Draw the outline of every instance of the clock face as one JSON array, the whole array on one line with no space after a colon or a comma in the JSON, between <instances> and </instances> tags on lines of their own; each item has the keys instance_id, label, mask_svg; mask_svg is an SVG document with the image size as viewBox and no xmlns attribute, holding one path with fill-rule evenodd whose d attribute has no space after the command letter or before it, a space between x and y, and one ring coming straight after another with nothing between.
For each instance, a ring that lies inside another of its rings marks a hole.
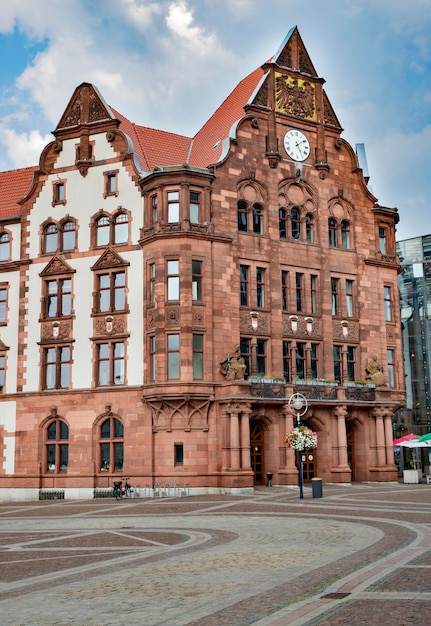
<instances>
[{"instance_id":1,"label":"clock face","mask_svg":"<svg viewBox=\"0 0 431 626\"><path fill-rule=\"evenodd\" d=\"M297 130L291 130L287 131L284 137L284 147L288 156L292 158L295 161L299 162L303 161L307 159L310 153L310 146L308 140L305 135L301 132Z\"/></svg>"}]
</instances>

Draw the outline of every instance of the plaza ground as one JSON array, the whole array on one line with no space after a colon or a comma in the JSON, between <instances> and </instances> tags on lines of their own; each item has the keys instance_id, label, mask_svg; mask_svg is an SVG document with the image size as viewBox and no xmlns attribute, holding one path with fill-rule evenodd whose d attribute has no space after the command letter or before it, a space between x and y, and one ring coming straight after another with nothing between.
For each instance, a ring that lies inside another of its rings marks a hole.
<instances>
[{"instance_id":1,"label":"plaza ground","mask_svg":"<svg viewBox=\"0 0 431 626\"><path fill-rule=\"evenodd\" d=\"M306 485L302 501L296 488L261 487L252 494L154 499L22 502L0 502L0 622L6 626L135 626L307 626L422 625L431 622L431 485L418 485L357 483L350 486L323 485L323 498L314 498Z\"/></svg>"}]
</instances>

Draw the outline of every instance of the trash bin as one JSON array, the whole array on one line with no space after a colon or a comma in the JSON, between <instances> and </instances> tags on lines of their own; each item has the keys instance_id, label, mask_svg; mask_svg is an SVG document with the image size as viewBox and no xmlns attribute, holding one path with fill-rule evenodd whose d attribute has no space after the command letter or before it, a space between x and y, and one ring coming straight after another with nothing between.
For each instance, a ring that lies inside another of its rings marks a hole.
<instances>
[{"instance_id":1,"label":"trash bin","mask_svg":"<svg viewBox=\"0 0 431 626\"><path fill-rule=\"evenodd\" d=\"M266 487L272 487L272 480L273 474L271 473L266 473L267 481Z\"/></svg>"},{"instance_id":2,"label":"trash bin","mask_svg":"<svg viewBox=\"0 0 431 626\"><path fill-rule=\"evenodd\" d=\"M313 478L311 479L312 491L312 497L315 498L323 498L322 479L320 478Z\"/></svg>"}]
</instances>

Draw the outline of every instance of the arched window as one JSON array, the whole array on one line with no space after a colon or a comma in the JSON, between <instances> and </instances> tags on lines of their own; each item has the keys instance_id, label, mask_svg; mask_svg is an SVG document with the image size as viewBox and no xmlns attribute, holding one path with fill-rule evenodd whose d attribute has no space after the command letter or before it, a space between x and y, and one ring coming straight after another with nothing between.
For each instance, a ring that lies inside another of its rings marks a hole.
<instances>
[{"instance_id":1,"label":"arched window","mask_svg":"<svg viewBox=\"0 0 431 626\"><path fill-rule=\"evenodd\" d=\"M296 208L292 208L291 211L291 229L292 237L295 239L300 239L301 237L301 218L300 211Z\"/></svg>"},{"instance_id":2,"label":"arched window","mask_svg":"<svg viewBox=\"0 0 431 626\"><path fill-rule=\"evenodd\" d=\"M128 239L128 215L123 212L117 214L114 220L114 243L118 244L121 243L127 243Z\"/></svg>"},{"instance_id":3,"label":"arched window","mask_svg":"<svg viewBox=\"0 0 431 626\"><path fill-rule=\"evenodd\" d=\"M335 247L337 244L336 232L337 224L335 219L333 218L329 218L328 221L328 241L330 246Z\"/></svg>"},{"instance_id":4,"label":"arched window","mask_svg":"<svg viewBox=\"0 0 431 626\"><path fill-rule=\"evenodd\" d=\"M280 239L286 239L287 237L287 224L288 218L286 209L282 208L280 209L279 210L279 233Z\"/></svg>"},{"instance_id":5,"label":"arched window","mask_svg":"<svg viewBox=\"0 0 431 626\"><path fill-rule=\"evenodd\" d=\"M57 225L53 223L50 223L45 226L44 231L44 242L43 249L45 253L53 253L57 251L58 245L58 230Z\"/></svg>"},{"instance_id":6,"label":"arched window","mask_svg":"<svg viewBox=\"0 0 431 626\"><path fill-rule=\"evenodd\" d=\"M61 224L61 247L62 251L67 251L74 250L76 246L76 227L75 222L71 220L67 220Z\"/></svg>"},{"instance_id":7,"label":"arched window","mask_svg":"<svg viewBox=\"0 0 431 626\"><path fill-rule=\"evenodd\" d=\"M252 218L253 216L253 232L256 234L262 234L262 209L260 205L256 204L253 207Z\"/></svg>"},{"instance_id":8,"label":"arched window","mask_svg":"<svg viewBox=\"0 0 431 626\"><path fill-rule=\"evenodd\" d=\"M312 214L308 213L306 216L306 239L309 243L314 241L314 229L313 218Z\"/></svg>"},{"instance_id":9,"label":"arched window","mask_svg":"<svg viewBox=\"0 0 431 626\"><path fill-rule=\"evenodd\" d=\"M346 249L350 249L350 225L348 221L344 219L341 223L341 239L342 247Z\"/></svg>"},{"instance_id":10,"label":"arched window","mask_svg":"<svg viewBox=\"0 0 431 626\"><path fill-rule=\"evenodd\" d=\"M4 232L0 234L0 261L8 261L10 258L10 238L8 233Z\"/></svg>"},{"instance_id":11,"label":"arched window","mask_svg":"<svg viewBox=\"0 0 431 626\"><path fill-rule=\"evenodd\" d=\"M110 220L108 216L103 215L96 220L96 245L98 246L109 245L110 239Z\"/></svg>"},{"instance_id":12,"label":"arched window","mask_svg":"<svg viewBox=\"0 0 431 626\"><path fill-rule=\"evenodd\" d=\"M104 420L100 426L99 444L100 466L100 471L119 471L123 469L124 455L124 430L122 421L112 416Z\"/></svg>"},{"instance_id":13,"label":"arched window","mask_svg":"<svg viewBox=\"0 0 431 626\"><path fill-rule=\"evenodd\" d=\"M238 230L241 231L247 231L247 204L245 201L241 200L239 201L238 202L237 208Z\"/></svg>"},{"instance_id":14,"label":"arched window","mask_svg":"<svg viewBox=\"0 0 431 626\"><path fill-rule=\"evenodd\" d=\"M63 472L67 471L68 463L68 450L69 428L67 424L62 419L56 419L47 426L45 434L46 472Z\"/></svg>"}]
</instances>

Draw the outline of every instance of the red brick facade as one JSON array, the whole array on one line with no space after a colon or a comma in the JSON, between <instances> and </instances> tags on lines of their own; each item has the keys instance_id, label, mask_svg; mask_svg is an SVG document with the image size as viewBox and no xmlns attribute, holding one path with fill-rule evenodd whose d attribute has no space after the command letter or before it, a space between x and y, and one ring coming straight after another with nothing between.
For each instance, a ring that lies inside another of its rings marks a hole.
<instances>
[{"instance_id":1,"label":"red brick facade","mask_svg":"<svg viewBox=\"0 0 431 626\"><path fill-rule=\"evenodd\" d=\"M301 420L319 434L318 448L305 463L305 481L317 476L328 482L396 480L392 446L392 415L404 402L395 242L396 210L378 205L354 149L340 137L341 128L296 28L291 30L278 55L244 80L192 140L134 125L108 107L92 85L78 86L55 132L55 141L46 147L29 190L10 221L20 245L11 248L11 258L0 267L8 290L8 315L2 338L6 365L2 397L6 409L0 424L0 489L22 489L23 498L36 496L39 489L63 489L72 497L87 497L127 475L135 485L184 485L203 490L236 490L264 483L269 472L274 485L297 485L298 475L294 454L282 441L296 420L287 403L294 392L303 393L309 405ZM302 132L289 144L286 135L290 130Z\"/></svg>"}]
</instances>

